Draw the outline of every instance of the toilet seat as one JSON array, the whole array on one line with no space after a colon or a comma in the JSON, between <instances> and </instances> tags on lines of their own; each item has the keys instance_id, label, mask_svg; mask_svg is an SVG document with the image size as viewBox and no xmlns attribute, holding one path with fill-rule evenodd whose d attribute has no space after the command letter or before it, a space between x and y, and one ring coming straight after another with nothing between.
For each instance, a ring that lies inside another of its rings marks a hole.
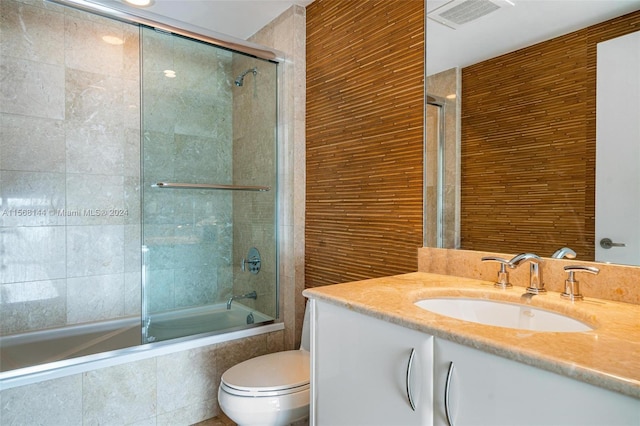
<instances>
[{"instance_id":1,"label":"toilet seat","mask_svg":"<svg viewBox=\"0 0 640 426\"><path fill-rule=\"evenodd\" d=\"M283 396L304 391L310 389L310 384L305 385L287 389L277 390L272 390L257 388L253 390L240 390L232 387L221 382L221 389L225 392L232 395L244 397L262 397Z\"/></svg>"},{"instance_id":2,"label":"toilet seat","mask_svg":"<svg viewBox=\"0 0 640 426\"><path fill-rule=\"evenodd\" d=\"M293 350L269 354L250 359L234 366L225 372L221 379L221 389L230 394L245 397L267 397L287 395L308 390L310 386L310 353L304 350Z\"/></svg>"}]
</instances>

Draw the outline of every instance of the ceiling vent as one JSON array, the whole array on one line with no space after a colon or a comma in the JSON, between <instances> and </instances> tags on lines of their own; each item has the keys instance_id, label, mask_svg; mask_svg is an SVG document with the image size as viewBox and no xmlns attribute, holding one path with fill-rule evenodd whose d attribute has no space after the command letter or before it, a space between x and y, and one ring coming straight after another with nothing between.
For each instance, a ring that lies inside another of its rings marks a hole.
<instances>
[{"instance_id":1,"label":"ceiling vent","mask_svg":"<svg viewBox=\"0 0 640 426\"><path fill-rule=\"evenodd\" d=\"M437 8L428 13L427 17L439 23L451 28L456 29L465 24L473 21L496 11L504 7L514 5L511 1L507 0L453 0Z\"/></svg>"}]
</instances>

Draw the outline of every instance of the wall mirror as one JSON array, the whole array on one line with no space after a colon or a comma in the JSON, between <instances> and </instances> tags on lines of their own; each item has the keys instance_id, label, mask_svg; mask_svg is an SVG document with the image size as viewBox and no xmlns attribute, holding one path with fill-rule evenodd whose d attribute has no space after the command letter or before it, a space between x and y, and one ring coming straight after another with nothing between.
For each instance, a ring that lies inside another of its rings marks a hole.
<instances>
[{"instance_id":1,"label":"wall mirror","mask_svg":"<svg viewBox=\"0 0 640 426\"><path fill-rule=\"evenodd\" d=\"M440 102L427 102L425 180L425 246L512 253L530 251L549 258L559 247L568 246L578 253L577 259L629 264L640 264L640 238L631 238L625 228L606 236L599 228L605 223L596 212L596 201L611 191L602 191L596 178L613 183L618 175L623 176L614 187L634 188L626 199L639 200L638 187L628 181L640 170L640 156L637 151L625 154L636 161L636 169L596 165L596 152L609 151L600 141L604 136L601 110L615 111L619 107L639 113L638 71L616 75L616 71L630 66L609 58L614 80L625 83L614 89L604 86L611 97L597 96L597 74L604 74L597 62L603 48L611 50L629 49L621 55L633 58L632 66L638 67L638 41L630 41L622 48L605 46L608 42L640 30L640 0L590 1L555 0L542 2L529 0L488 0L480 2L461 0L426 0L426 38L427 99L435 99ZM612 114L607 120L614 128L609 137L625 133L636 147L640 136L638 120L619 121L624 114ZM628 209L638 207L637 201L629 207L614 206L618 223L622 217L638 224L639 214ZM599 243L607 237L614 245L606 250ZM616 89L624 98L624 102L612 100ZM618 256L622 251L631 252L630 256ZM444 165L444 171L437 171L437 164ZM445 213L436 214L440 205Z\"/></svg>"}]
</instances>

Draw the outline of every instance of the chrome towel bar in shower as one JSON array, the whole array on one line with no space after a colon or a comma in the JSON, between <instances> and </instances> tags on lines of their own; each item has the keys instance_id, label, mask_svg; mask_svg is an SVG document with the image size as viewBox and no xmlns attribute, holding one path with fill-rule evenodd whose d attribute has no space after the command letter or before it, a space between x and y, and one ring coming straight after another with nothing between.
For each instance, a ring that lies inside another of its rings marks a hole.
<instances>
[{"instance_id":1,"label":"chrome towel bar in shower","mask_svg":"<svg viewBox=\"0 0 640 426\"><path fill-rule=\"evenodd\" d=\"M269 186L255 186L235 185L213 184L180 183L164 182L159 182L150 186L157 188L164 188L187 189L201 189L224 190L253 191L265 192L271 189Z\"/></svg>"}]
</instances>

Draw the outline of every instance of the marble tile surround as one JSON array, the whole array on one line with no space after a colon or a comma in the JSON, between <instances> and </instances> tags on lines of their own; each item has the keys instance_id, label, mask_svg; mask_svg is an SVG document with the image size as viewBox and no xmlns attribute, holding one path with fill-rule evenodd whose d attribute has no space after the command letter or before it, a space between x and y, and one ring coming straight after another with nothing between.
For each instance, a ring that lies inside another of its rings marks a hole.
<instances>
[{"instance_id":1,"label":"marble tile surround","mask_svg":"<svg viewBox=\"0 0 640 426\"><path fill-rule=\"evenodd\" d=\"M233 282L233 294L243 294L255 290L259 296L255 301L247 300L247 304L268 315L275 317L277 313L277 289L273 284L277 277L276 236L274 226L276 222L277 170L276 146L277 104L274 99L277 87L277 66L249 57L236 55L232 65L232 75L240 75L244 72L255 67L257 71L256 75L246 74L243 86L232 89L235 107L233 111L233 182L254 185L268 186L275 189L267 192L238 192L233 195L233 263L234 267ZM259 250L262 261L259 275L243 272L237 267L246 256L251 247L255 247Z\"/></svg>"},{"instance_id":2,"label":"marble tile surround","mask_svg":"<svg viewBox=\"0 0 640 426\"><path fill-rule=\"evenodd\" d=\"M0 83L0 241L2 251L0 279L2 335L132 315L140 312L140 295L126 290L140 274L140 236L139 177L139 70L137 29L128 25L37 0L21 1L7 0L0 3L2 36L0 40L0 65L4 77ZM94 215L97 209L127 210L127 215ZM120 38L124 44L112 45L101 40L105 33Z\"/></svg>"},{"instance_id":3,"label":"marble tile surround","mask_svg":"<svg viewBox=\"0 0 640 426\"><path fill-rule=\"evenodd\" d=\"M41 424L67 426L85 424L188 425L216 416L220 413L217 401L217 389L222 373L235 364L256 356L283 350L283 330L244 339L227 342L90 371L61 378L5 390L0 393L0 414L3 424Z\"/></svg>"},{"instance_id":4,"label":"marble tile surround","mask_svg":"<svg viewBox=\"0 0 640 426\"><path fill-rule=\"evenodd\" d=\"M299 348L306 300L302 295L304 288L304 251L305 243L304 234L306 177L305 173L306 155L305 133L306 75L306 21L305 8L294 5L249 39L251 41L280 50L285 56L286 60L282 65L280 85L281 89L279 100L281 144L279 148L278 173L280 208L278 221L279 249L280 312L285 323L285 348Z\"/></svg>"},{"instance_id":5,"label":"marble tile surround","mask_svg":"<svg viewBox=\"0 0 640 426\"><path fill-rule=\"evenodd\" d=\"M298 344L305 300L301 294L304 287L303 253L304 247L304 125L305 9L295 5L253 37L253 41L281 50L288 57L284 67L284 96L279 100L283 122L283 144L279 161L279 181L283 199L280 212L280 308L286 328L282 331L188 351L179 355L155 358L0 391L0 416L2 424L49 424L64 425L93 424L96 419L110 419L112 423L189 425L220 414L215 397L210 394L211 381L202 377L214 373L216 387L222 373L232 365L254 356L291 348ZM0 116L0 169L64 174L66 166L64 123L60 120L2 112ZM64 15L77 16L86 14L36 0L13 1L3 0L0 4L2 35L0 52L28 52L30 60L61 66L64 60L62 48ZM139 292L139 242L126 239L124 248L125 258L132 260L124 265L124 310L132 314L140 307ZM46 34L50 40L29 44L21 35L14 37L5 30L6 20L21 7L23 16L37 16L38 25L32 25L30 19L23 19L29 35L35 37ZM139 130L132 126L124 131L125 178L139 179L137 175L129 176L128 171L136 170L140 154L133 149L137 146ZM36 282L43 288L66 294L67 279ZM13 291L2 294L19 294L33 290L27 281L2 286ZM64 304L42 307L63 321L66 308ZM145 388L140 397L120 405L121 396L141 387ZM138 198L138 188L125 186L125 206L132 208L131 197ZM123 225L125 235L140 235L139 226L130 222ZM22 128L29 128L30 138L26 139L19 137ZM168 374L166 365L185 373L181 375ZM175 390L190 388L184 397ZM135 370L140 367L148 374L136 375ZM42 25L57 28L53 34ZM47 150L41 150L43 140L47 142ZM0 100L4 103L4 86ZM103 19L90 16L90 21ZM32 323L28 328L42 326ZM35 318L20 318L31 322ZM163 405L173 398L169 406ZM50 48L48 42L58 47Z\"/></svg>"},{"instance_id":6,"label":"marble tile surround","mask_svg":"<svg viewBox=\"0 0 640 426\"><path fill-rule=\"evenodd\" d=\"M144 135L143 171L144 225L143 241L148 250L145 259L148 279L145 288L145 298L150 313L223 302L230 292L233 274L231 260L233 221L232 202L233 194L226 192L160 190L151 186L156 182L231 183L232 169L232 86L227 77L234 54L200 43L196 43L144 28L142 32L143 54L143 98L147 100L143 111ZM174 70L178 78L166 78L164 70Z\"/></svg>"},{"instance_id":7,"label":"marble tile surround","mask_svg":"<svg viewBox=\"0 0 640 426\"><path fill-rule=\"evenodd\" d=\"M85 284L104 291L104 303L87 304L82 292L68 292L73 286L65 286L67 293L49 301L57 305L56 318L38 308L44 305L33 303L28 317L43 317L29 321L5 321L2 333L26 332L49 318L52 326L105 319L105 312L117 313L117 317L139 313L136 303L116 292L121 286L99 284L109 275L129 273L139 270L141 257L134 249L140 245L140 153L138 28L111 20L37 1L26 2L10 0L2 3L2 65L11 78L2 81L0 192L6 209L46 209L46 214L32 217L0 215L3 245L12 248L3 256L0 283L6 286L48 279L84 279ZM258 104L249 77L244 92L237 89L227 76L248 65L237 54L150 31L145 34L144 89L162 96L145 96L145 167L144 188L159 180L231 183L232 179L254 183L256 166L232 151L232 136L243 145L273 134L273 120L267 128L255 128L250 106ZM260 284L239 282L232 290L232 278L250 245L260 246L271 276L275 275L275 233L266 226L274 223L275 190L268 195L267 203L259 204L250 196L244 204L233 205L233 194L201 194L197 203L189 196L145 191L146 216L145 239L161 244L149 244L149 268L159 279L149 292L151 311L220 302L252 285L261 291L262 309L275 316L276 289L264 282L268 274L262 274ZM113 208L129 212L124 216L65 215L58 212L80 212L88 208ZM246 98L242 113L218 119L238 96ZM244 215L234 237L231 212L234 208ZM263 63L257 78L275 81L275 75ZM104 43L101 38L105 33L123 39L121 46ZM250 212L266 207L273 213L253 221ZM258 159L274 170L275 156L259 155ZM162 74L164 69L174 69L182 78L169 80ZM261 84L262 97L275 91L275 86ZM40 81L29 75L40 68L47 79ZM212 220L194 223L193 217L203 213ZM46 45L60 53L46 56ZM275 174L264 181L275 188ZM252 243L238 244L243 237ZM5 311L18 312L14 307L6 307ZM255 150L244 147L249 156ZM234 166L231 158L240 158ZM116 281L125 282L123 274Z\"/></svg>"}]
</instances>

